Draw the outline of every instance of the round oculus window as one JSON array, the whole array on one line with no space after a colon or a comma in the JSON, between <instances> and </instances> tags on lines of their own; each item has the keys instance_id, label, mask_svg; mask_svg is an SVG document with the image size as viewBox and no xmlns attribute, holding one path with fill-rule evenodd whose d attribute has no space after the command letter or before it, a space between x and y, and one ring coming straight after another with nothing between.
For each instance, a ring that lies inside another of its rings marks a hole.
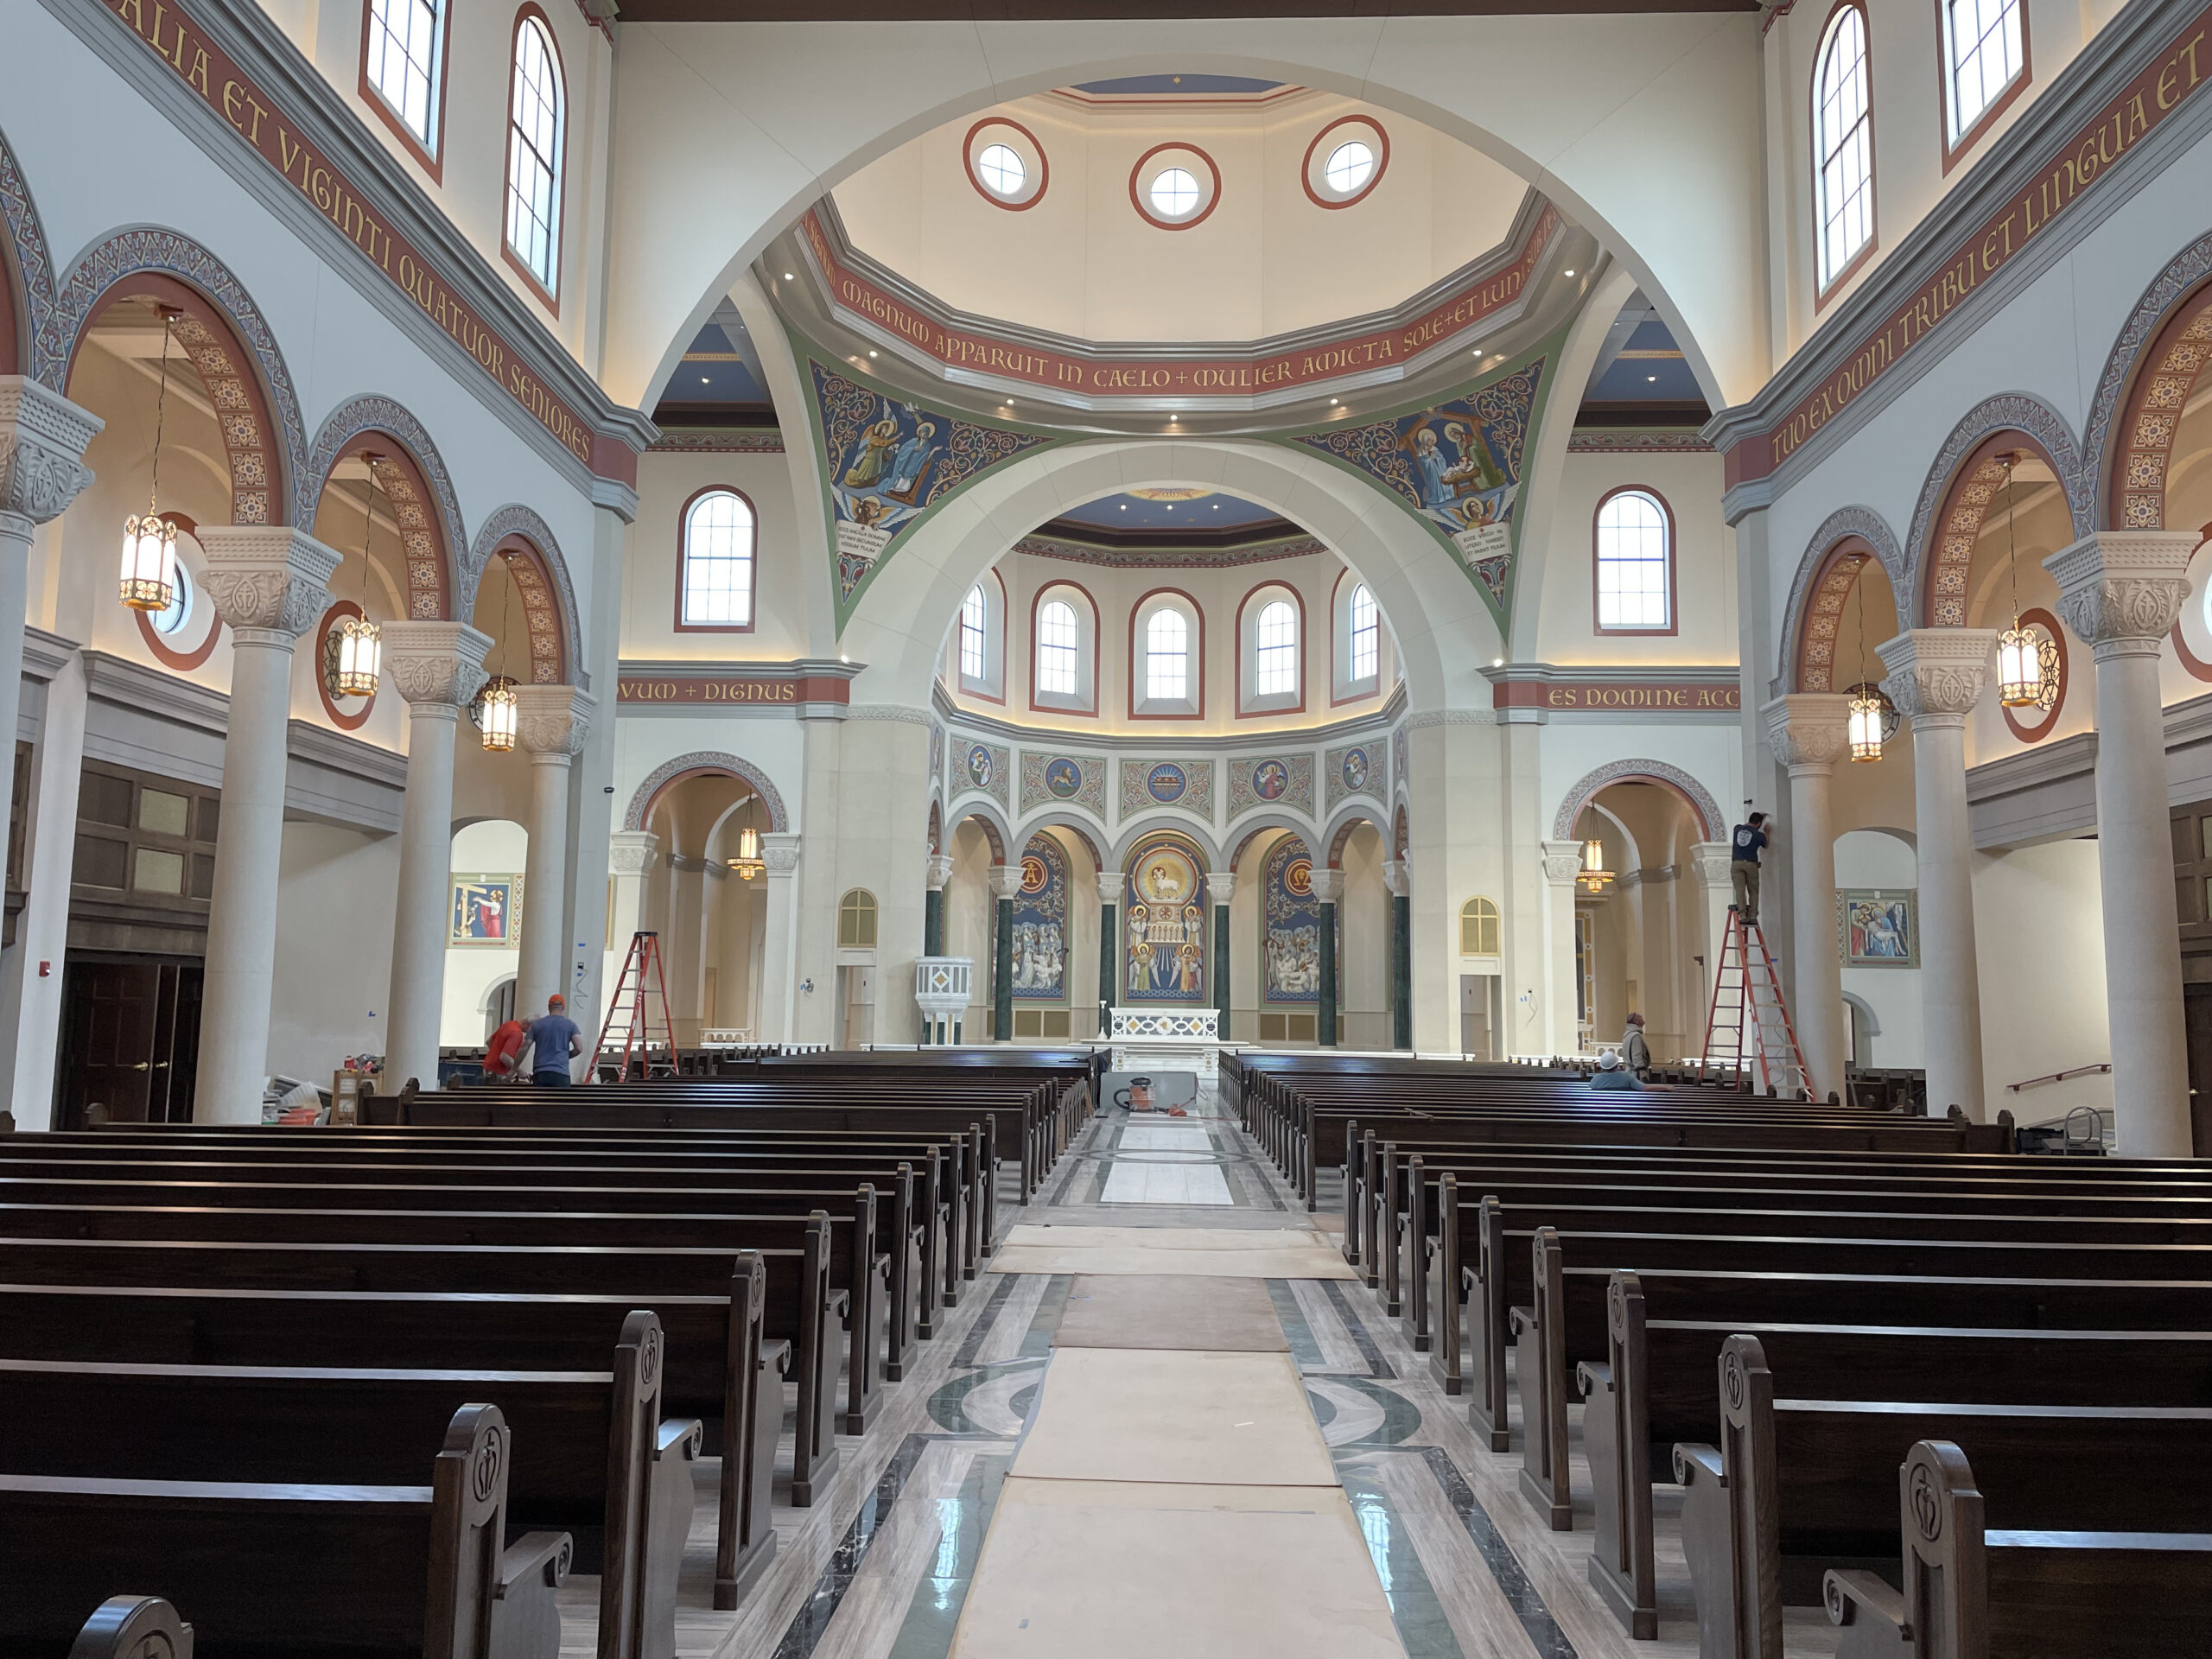
<instances>
[{"instance_id":1,"label":"round oculus window","mask_svg":"<svg viewBox=\"0 0 2212 1659\"><path fill-rule=\"evenodd\" d=\"M1353 140L1338 146L1329 156L1324 168L1324 181L1332 191L1343 195L1351 195L1366 184L1374 173L1375 164L1374 152L1366 143Z\"/></svg>"},{"instance_id":2,"label":"round oculus window","mask_svg":"<svg viewBox=\"0 0 2212 1659\"><path fill-rule=\"evenodd\" d=\"M193 592L189 578L181 559L173 564L172 599L165 608L146 617L154 632L166 639L175 636L189 620L193 608Z\"/></svg>"},{"instance_id":3,"label":"round oculus window","mask_svg":"<svg viewBox=\"0 0 2212 1659\"><path fill-rule=\"evenodd\" d=\"M982 149L976 158L976 171L988 189L1002 199L1013 200L1020 195L1027 179L1027 169L1020 156L1012 149L1002 143L993 143Z\"/></svg>"},{"instance_id":4,"label":"round oculus window","mask_svg":"<svg viewBox=\"0 0 2212 1659\"><path fill-rule=\"evenodd\" d=\"M1162 218L1179 219L1185 217L1198 207L1201 194L1198 181L1191 172L1181 167L1170 167L1153 179L1148 193L1154 208Z\"/></svg>"}]
</instances>

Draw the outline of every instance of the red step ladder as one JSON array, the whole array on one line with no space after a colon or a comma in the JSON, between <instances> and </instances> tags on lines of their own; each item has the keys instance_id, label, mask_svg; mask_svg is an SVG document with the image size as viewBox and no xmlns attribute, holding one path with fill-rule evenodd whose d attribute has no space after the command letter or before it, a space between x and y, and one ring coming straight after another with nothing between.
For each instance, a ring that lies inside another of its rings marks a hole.
<instances>
[{"instance_id":1,"label":"red step ladder","mask_svg":"<svg viewBox=\"0 0 2212 1659\"><path fill-rule=\"evenodd\" d=\"M639 1077L676 1075L677 1052L657 932L639 931L633 937L591 1063L590 1076L594 1082L601 1078L601 1064L620 1033L620 1051L617 1080L631 1080L633 1056ZM657 1032L647 1009L647 997L658 996L659 1007ZM662 1059L655 1060L652 1054L656 1043L664 1045Z\"/></svg>"},{"instance_id":2,"label":"red step ladder","mask_svg":"<svg viewBox=\"0 0 2212 1659\"><path fill-rule=\"evenodd\" d=\"M1758 925L1743 924L1736 907L1731 905L1720 953L1700 1075L1701 1082L1709 1071L1732 1071L1745 1092L1753 1089L1752 1069L1756 1065L1758 1088L1783 1097L1809 1096L1809 1077L1771 957Z\"/></svg>"}]
</instances>

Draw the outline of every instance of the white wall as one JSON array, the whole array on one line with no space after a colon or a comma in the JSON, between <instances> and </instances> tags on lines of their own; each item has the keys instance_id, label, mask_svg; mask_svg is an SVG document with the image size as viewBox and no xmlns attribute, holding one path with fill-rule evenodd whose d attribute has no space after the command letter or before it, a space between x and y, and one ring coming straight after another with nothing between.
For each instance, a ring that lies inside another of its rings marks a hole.
<instances>
[{"instance_id":1,"label":"white wall","mask_svg":"<svg viewBox=\"0 0 2212 1659\"><path fill-rule=\"evenodd\" d=\"M443 1006L440 1039L442 1046L481 1047L488 1033L485 1007L487 998L499 981L515 976L518 969L519 949L479 945L449 945L447 950ZM492 820L465 825L453 835L451 869L455 874L520 874L526 868L528 835L521 824L507 820ZM519 939L518 926L510 937Z\"/></svg>"},{"instance_id":2,"label":"white wall","mask_svg":"<svg viewBox=\"0 0 2212 1659\"><path fill-rule=\"evenodd\" d=\"M1926 1065L1920 968L1844 967L1841 988L1871 1008L1880 1033L1871 1039L1871 1055L1861 1054L1861 1063L1885 1068L1916 1068ZM1913 846L1899 837L1876 830L1857 830L1840 835L1834 844L1837 888L1916 889L1917 885L1916 860Z\"/></svg>"},{"instance_id":3,"label":"white wall","mask_svg":"<svg viewBox=\"0 0 2212 1659\"><path fill-rule=\"evenodd\" d=\"M284 825L278 880L278 919L268 1064L270 1071L327 1084L347 1055L385 1052L391 965L390 898L397 881L398 840L322 824L295 822Z\"/></svg>"},{"instance_id":4,"label":"white wall","mask_svg":"<svg viewBox=\"0 0 2212 1659\"><path fill-rule=\"evenodd\" d=\"M2021 1125L2050 1122L2083 1103L2113 1110L2110 1075L2094 1074L2011 1093L2008 1084L2111 1060L2096 841L2088 838L2052 842L1974 859L1975 933L1982 975L1982 1039L1989 1109L2010 1109Z\"/></svg>"}]
</instances>

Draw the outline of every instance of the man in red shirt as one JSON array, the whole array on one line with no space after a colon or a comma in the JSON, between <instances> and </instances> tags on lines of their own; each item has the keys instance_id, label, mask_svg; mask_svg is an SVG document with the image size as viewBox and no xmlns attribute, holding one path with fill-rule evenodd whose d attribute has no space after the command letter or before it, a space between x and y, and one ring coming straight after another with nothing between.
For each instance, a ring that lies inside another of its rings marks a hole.
<instances>
[{"instance_id":1,"label":"man in red shirt","mask_svg":"<svg viewBox=\"0 0 2212 1659\"><path fill-rule=\"evenodd\" d=\"M517 1060L527 1042L527 1027L521 1020L511 1018L496 1030L488 1042L484 1064L484 1074L488 1080L505 1081L513 1079Z\"/></svg>"}]
</instances>

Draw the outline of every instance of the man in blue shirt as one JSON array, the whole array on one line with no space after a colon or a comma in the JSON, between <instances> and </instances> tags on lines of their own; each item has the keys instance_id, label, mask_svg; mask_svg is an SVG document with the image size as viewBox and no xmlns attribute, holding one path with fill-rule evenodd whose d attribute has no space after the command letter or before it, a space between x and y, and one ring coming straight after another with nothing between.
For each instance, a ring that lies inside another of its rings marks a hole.
<instances>
[{"instance_id":1,"label":"man in blue shirt","mask_svg":"<svg viewBox=\"0 0 2212 1659\"><path fill-rule=\"evenodd\" d=\"M1737 825L1732 833L1731 874L1737 912L1743 925L1747 927L1758 925L1762 850L1770 844L1769 817L1763 812L1751 812L1746 823Z\"/></svg>"},{"instance_id":2,"label":"man in blue shirt","mask_svg":"<svg viewBox=\"0 0 2212 1659\"><path fill-rule=\"evenodd\" d=\"M1619 1055L1609 1052L1600 1057L1598 1070L1589 1080L1592 1090L1612 1091L1641 1091L1643 1084L1623 1065Z\"/></svg>"},{"instance_id":3,"label":"man in blue shirt","mask_svg":"<svg viewBox=\"0 0 2212 1659\"><path fill-rule=\"evenodd\" d=\"M566 1016L564 998L557 993L549 998L547 1014L531 1023L528 1035L533 1049L531 1081L536 1087L567 1088L573 1083L569 1065L582 1052L580 1028Z\"/></svg>"}]
</instances>

